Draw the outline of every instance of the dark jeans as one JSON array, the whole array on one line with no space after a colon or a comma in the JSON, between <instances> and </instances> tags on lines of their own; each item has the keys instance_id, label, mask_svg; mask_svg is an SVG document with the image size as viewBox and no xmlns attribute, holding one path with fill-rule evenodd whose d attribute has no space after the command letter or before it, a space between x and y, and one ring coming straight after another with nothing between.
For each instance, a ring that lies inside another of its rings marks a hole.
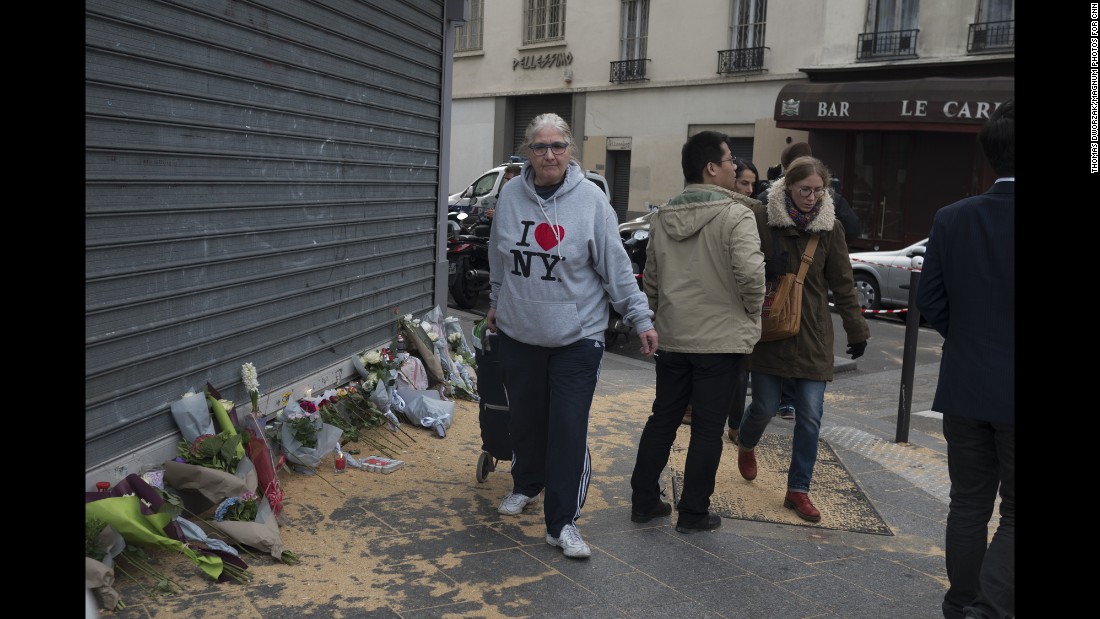
<instances>
[{"instance_id":1,"label":"dark jeans","mask_svg":"<svg viewBox=\"0 0 1100 619\"><path fill-rule=\"evenodd\" d=\"M943 427L948 449L948 467L951 484L946 533L946 567L950 584L942 605L944 618L951 619L973 616L981 618L1006 618L1015 616L1014 591L1014 425L987 422L944 414ZM988 542L988 525L991 519L999 487L1000 498L1000 521L992 540Z\"/></svg>"},{"instance_id":2,"label":"dark jeans","mask_svg":"<svg viewBox=\"0 0 1100 619\"><path fill-rule=\"evenodd\" d=\"M592 471L587 439L590 410L604 352L604 343L589 339L581 339L565 346L550 348L526 344L513 339L502 331L498 331L500 364L510 412L509 431L513 453L511 468L513 490L532 497L545 490L544 511L547 533L557 537L565 524L575 524L585 501Z\"/></svg>"},{"instance_id":3,"label":"dark jeans","mask_svg":"<svg viewBox=\"0 0 1100 619\"><path fill-rule=\"evenodd\" d=\"M683 488L678 505L680 519L691 522L707 518L723 447L722 441L724 426L729 415L734 393L735 376L740 376L745 355L736 353L714 354L699 354L659 351L655 359L656 371L655 399L640 438L636 461L631 480L633 510L649 511L655 508L660 500L659 478L669 459L671 449L688 403L693 407L689 443L685 464Z\"/></svg>"},{"instance_id":4,"label":"dark jeans","mask_svg":"<svg viewBox=\"0 0 1100 619\"><path fill-rule=\"evenodd\" d=\"M735 388L734 400L729 413L728 426L735 429L739 428L743 415L747 408L747 394L750 381L750 373L746 369L739 373ZM788 407L793 410L795 409L795 384L793 378L783 378L782 385L782 394L778 408Z\"/></svg>"},{"instance_id":5,"label":"dark jeans","mask_svg":"<svg viewBox=\"0 0 1100 619\"><path fill-rule=\"evenodd\" d=\"M795 384L793 378L783 378L782 385L781 400L780 398L779 409L786 408L795 409Z\"/></svg>"}]
</instances>

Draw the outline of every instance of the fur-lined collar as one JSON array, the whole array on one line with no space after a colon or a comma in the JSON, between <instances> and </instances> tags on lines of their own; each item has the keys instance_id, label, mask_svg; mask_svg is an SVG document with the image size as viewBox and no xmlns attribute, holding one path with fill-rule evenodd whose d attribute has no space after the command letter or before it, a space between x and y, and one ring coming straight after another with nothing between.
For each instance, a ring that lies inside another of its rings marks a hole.
<instances>
[{"instance_id":1,"label":"fur-lined collar","mask_svg":"<svg viewBox=\"0 0 1100 619\"><path fill-rule=\"evenodd\" d=\"M795 224L787 212L784 198L786 185L784 176L774 181L768 190L767 197L767 204L768 226L783 228L793 228ZM831 190L827 190L821 199L821 207L817 215L807 228L807 232L823 232L830 231L834 228L836 216Z\"/></svg>"}]
</instances>

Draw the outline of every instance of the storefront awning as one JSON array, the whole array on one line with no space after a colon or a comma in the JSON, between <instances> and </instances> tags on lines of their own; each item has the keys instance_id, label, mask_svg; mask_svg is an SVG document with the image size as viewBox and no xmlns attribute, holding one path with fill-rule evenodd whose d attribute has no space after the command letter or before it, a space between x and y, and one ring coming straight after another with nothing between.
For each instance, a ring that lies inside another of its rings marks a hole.
<instances>
[{"instance_id":1,"label":"storefront awning","mask_svg":"<svg viewBox=\"0 0 1100 619\"><path fill-rule=\"evenodd\" d=\"M977 132L997 105L1014 96L1014 77L994 77L990 78L930 78L896 81L822 83L800 82L788 84L782 88L775 104L774 117L777 127L799 129L919 130Z\"/></svg>"}]
</instances>

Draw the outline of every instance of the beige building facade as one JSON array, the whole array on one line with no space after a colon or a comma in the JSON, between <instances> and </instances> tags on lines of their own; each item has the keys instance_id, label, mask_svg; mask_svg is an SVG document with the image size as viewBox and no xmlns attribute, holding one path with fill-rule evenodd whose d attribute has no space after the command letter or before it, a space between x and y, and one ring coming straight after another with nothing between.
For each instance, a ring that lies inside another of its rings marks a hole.
<instances>
[{"instance_id":1,"label":"beige building facade","mask_svg":"<svg viewBox=\"0 0 1100 619\"><path fill-rule=\"evenodd\" d=\"M840 187L865 225L856 246L893 250L925 237L935 209L987 187L990 172L982 166L973 138L990 110L1013 94L1014 85L1014 1L986 0L823 0L815 3L780 0L467 0L466 23L456 30L451 113L450 192L460 191L484 171L517 153L526 122L541 112L554 111L571 122L584 168L602 173L611 183L613 204L623 220L663 203L681 191L680 148L688 136L703 129L721 130L733 138L734 154L753 161L763 177L789 142L807 141L834 172Z\"/></svg>"}]
</instances>

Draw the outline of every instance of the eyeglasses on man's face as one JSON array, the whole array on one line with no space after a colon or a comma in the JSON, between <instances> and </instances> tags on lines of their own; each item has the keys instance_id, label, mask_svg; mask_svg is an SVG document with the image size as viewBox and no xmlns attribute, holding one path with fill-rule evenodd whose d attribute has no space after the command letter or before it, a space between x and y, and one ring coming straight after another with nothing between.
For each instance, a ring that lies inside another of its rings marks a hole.
<instances>
[{"instance_id":1,"label":"eyeglasses on man's face","mask_svg":"<svg viewBox=\"0 0 1100 619\"><path fill-rule=\"evenodd\" d=\"M797 190L800 196L804 197L808 197L812 193L815 197L820 198L824 195L825 191L825 187L817 188L813 188L804 186L800 186Z\"/></svg>"},{"instance_id":2,"label":"eyeglasses on man's face","mask_svg":"<svg viewBox=\"0 0 1100 619\"><path fill-rule=\"evenodd\" d=\"M736 169L736 162L735 164L736 159L733 157L731 157L727 159L722 159L716 162L719 166L726 162L730 162Z\"/></svg>"},{"instance_id":3,"label":"eyeglasses on man's face","mask_svg":"<svg viewBox=\"0 0 1100 619\"><path fill-rule=\"evenodd\" d=\"M540 156L545 155L548 149L553 152L554 155L563 155L569 147L569 144L565 142L554 142L550 144L541 143L531 144L530 149L533 154Z\"/></svg>"}]
</instances>

